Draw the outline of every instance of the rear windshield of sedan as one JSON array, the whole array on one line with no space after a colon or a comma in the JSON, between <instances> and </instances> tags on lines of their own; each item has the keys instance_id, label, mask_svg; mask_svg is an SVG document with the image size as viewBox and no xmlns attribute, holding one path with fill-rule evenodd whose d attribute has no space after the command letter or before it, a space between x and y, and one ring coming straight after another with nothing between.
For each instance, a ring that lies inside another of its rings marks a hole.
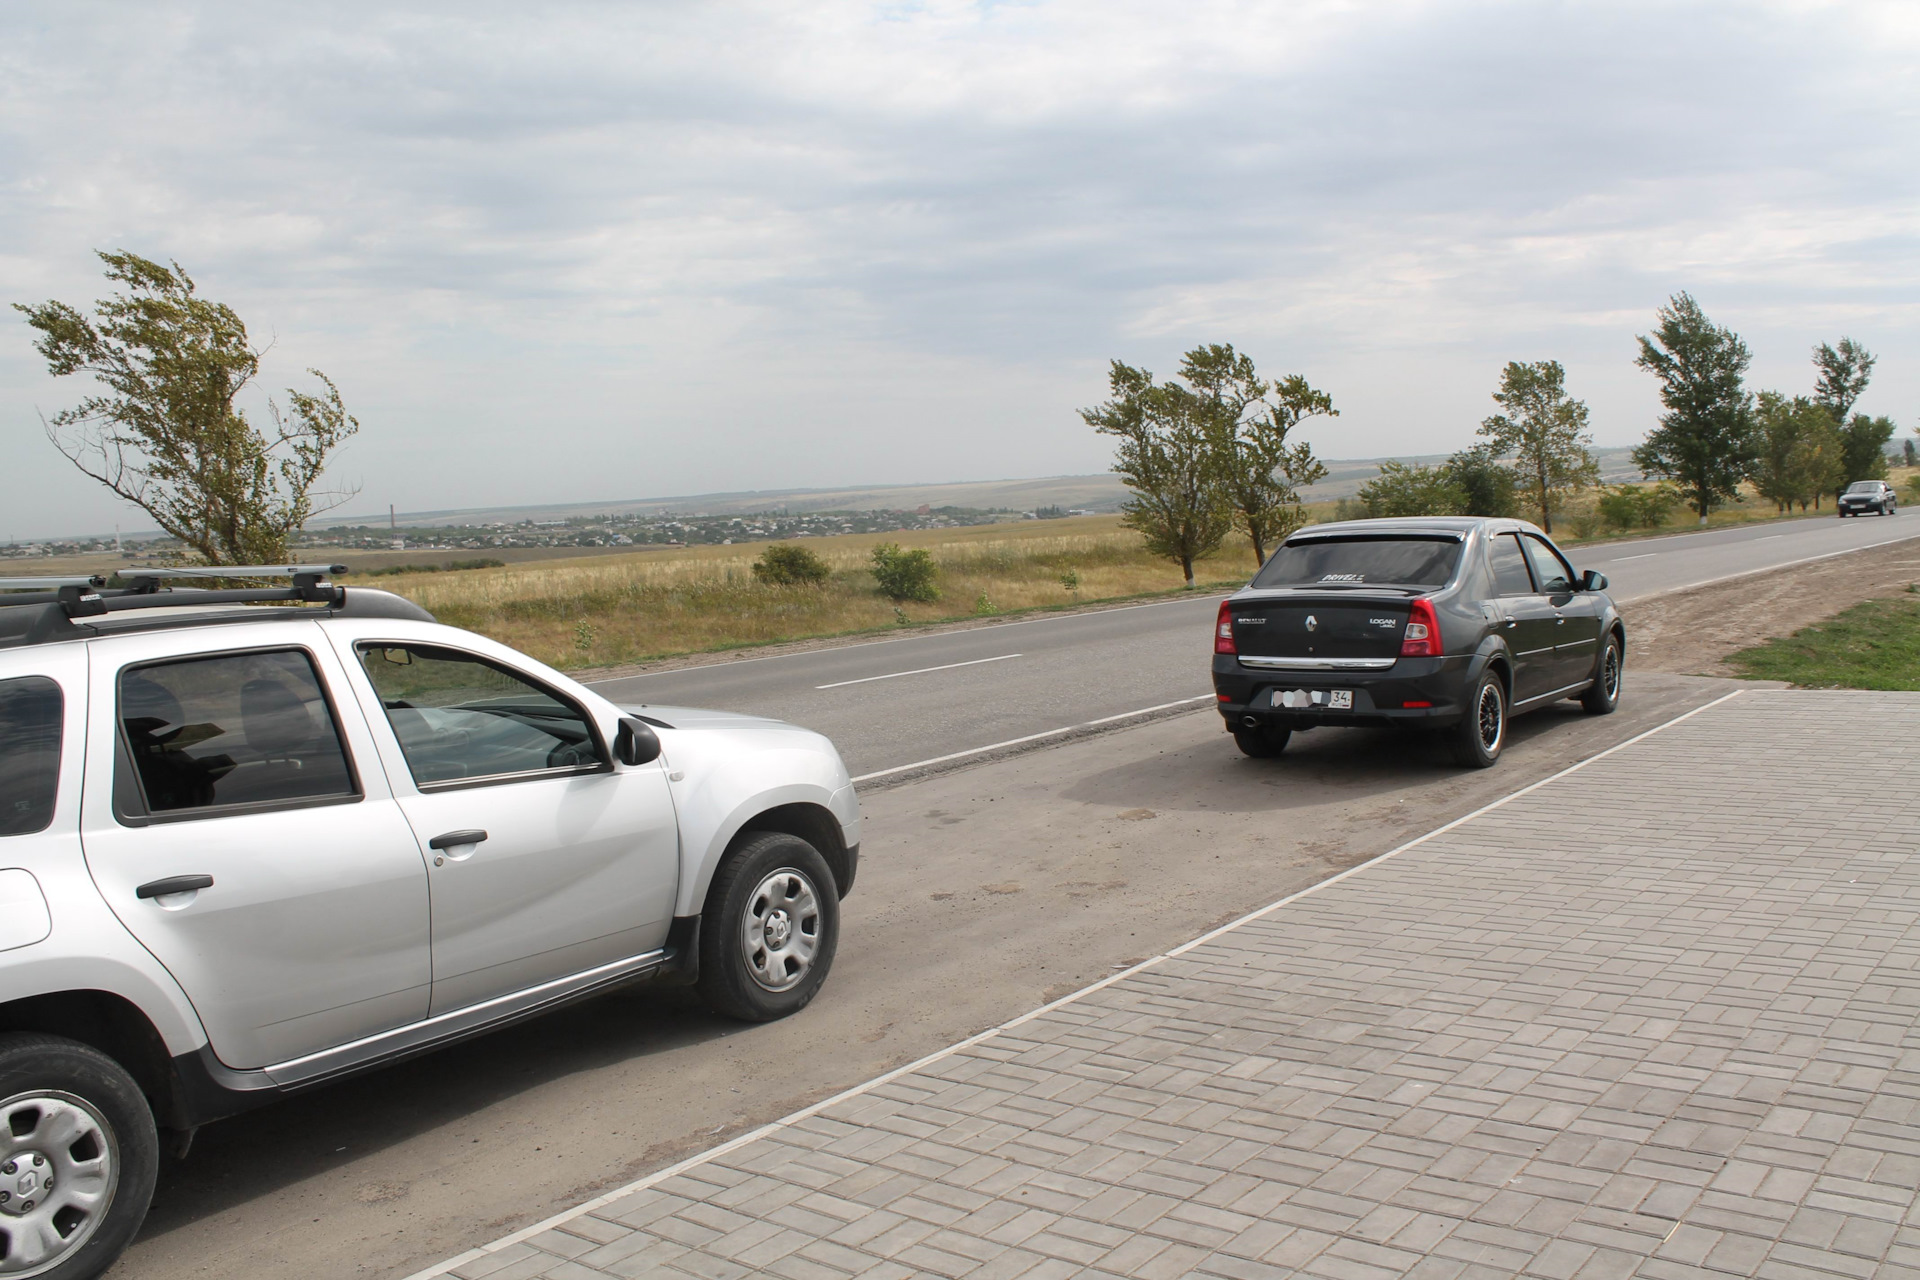
<instances>
[{"instance_id":1,"label":"rear windshield of sedan","mask_svg":"<svg viewBox=\"0 0 1920 1280\"><path fill-rule=\"evenodd\" d=\"M1253 579L1252 586L1259 588L1374 585L1438 587L1452 579L1463 545L1456 539L1358 537L1309 539L1283 545Z\"/></svg>"}]
</instances>

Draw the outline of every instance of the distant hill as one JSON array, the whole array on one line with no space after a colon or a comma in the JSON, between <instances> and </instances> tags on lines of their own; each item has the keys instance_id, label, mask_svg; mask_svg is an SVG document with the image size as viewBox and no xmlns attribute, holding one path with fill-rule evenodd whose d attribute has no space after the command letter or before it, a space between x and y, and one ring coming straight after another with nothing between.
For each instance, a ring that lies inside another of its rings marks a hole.
<instances>
[{"instance_id":1,"label":"distant hill","mask_svg":"<svg viewBox=\"0 0 1920 1280\"><path fill-rule=\"evenodd\" d=\"M783 510L794 513L833 510L912 510L922 505L1029 511L1044 506L1102 512L1117 510L1127 494L1123 484L1111 473L936 484L727 492L573 503L399 512L400 523L414 527L564 519L592 515L730 515ZM1329 476L1302 495L1312 502L1353 496L1388 458L1328 460ZM1611 482L1639 478L1627 448L1596 449L1604 480ZM386 524L386 512L328 516L310 523L310 528ZM1431 465L1444 461L1446 454L1399 457L1404 462Z\"/></svg>"}]
</instances>

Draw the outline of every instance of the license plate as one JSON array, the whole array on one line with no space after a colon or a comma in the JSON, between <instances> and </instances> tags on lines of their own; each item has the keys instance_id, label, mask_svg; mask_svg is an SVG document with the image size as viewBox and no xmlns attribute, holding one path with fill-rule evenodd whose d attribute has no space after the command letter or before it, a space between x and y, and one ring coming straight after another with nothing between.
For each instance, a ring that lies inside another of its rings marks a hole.
<instances>
[{"instance_id":1,"label":"license plate","mask_svg":"<svg viewBox=\"0 0 1920 1280\"><path fill-rule=\"evenodd\" d=\"M1353 707L1353 690L1276 690L1271 693L1271 704L1274 708L1298 710L1307 709L1349 710Z\"/></svg>"}]
</instances>

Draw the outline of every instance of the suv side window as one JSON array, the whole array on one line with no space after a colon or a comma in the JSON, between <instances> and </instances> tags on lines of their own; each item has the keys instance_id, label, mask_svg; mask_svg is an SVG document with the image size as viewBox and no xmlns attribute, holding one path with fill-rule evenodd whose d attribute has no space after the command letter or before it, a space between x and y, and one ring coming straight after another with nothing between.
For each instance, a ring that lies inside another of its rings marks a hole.
<instances>
[{"instance_id":1,"label":"suv side window","mask_svg":"<svg viewBox=\"0 0 1920 1280\"><path fill-rule=\"evenodd\" d=\"M1489 555L1494 577L1496 594L1505 596L1534 594L1534 586L1529 576L1525 558L1515 534L1503 533L1491 539Z\"/></svg>"},{"instance_id":2,"label":"suv side window","mask_svg":"<svg viewBox=\"0 0 1920 1280\"><path fill-rule=\"evenodd\" d=\"M1552 547L1536 535L1528 534L1522 540L1542 594L1564 594L1572 591L1574 579L1571 569Z\"/></svg>"},{"instance_id":3,"label":"suv side window","mask_svg":"<svg viewBox=\"0 0 1920 1280\"><path fill-rule=\"evenodd\" d=\"M221 654L127 668L119 677L118 712L124 743L146 812L157 816L212 816L232 808L340 802L359 795L334 714L309 655L300 649Z\"/></svg>"},{"instance_id":4,"label":"suv side window","mask_svg":"<svg viewBox=\"0 0 1920 1280\"><path fill-rule=\"evenodd\" d=\"M62 742L63 694L54 680L41 676L30 676L0 681L0 837L37 833L51 825L55 804Z\"/></svg>"},{"instance_id":5,"label":"suv side window","mask_svg":"<svg viewBox=\"0 0 1920 1280\"><path fill-rule=\"evenodd\" d=\"M580 708L497 664L468 653L429 645L370 643L355 648L381 702L417 786L424 787L478 780L502 780L602 768L607 765L590 721Z\"/></svg>"}]
</instances>

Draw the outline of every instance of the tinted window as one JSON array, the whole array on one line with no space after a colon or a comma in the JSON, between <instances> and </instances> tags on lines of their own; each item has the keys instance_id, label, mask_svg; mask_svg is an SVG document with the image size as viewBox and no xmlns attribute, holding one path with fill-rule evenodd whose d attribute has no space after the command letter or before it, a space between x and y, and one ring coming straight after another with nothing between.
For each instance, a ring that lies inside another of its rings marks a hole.
<instances>
[{"instance_id":1,"label":"tinted window","mask_svg":"<svg viewBox=\"0 0 1920 1280\"><path fill-rule=\"evenodd\" d=\"M1282 545L1251 583L1256 587L1372 585L1439 586L1451 580L1459 558L1461 544L1455 540L1368 537L1307 539Z\"/></svg>"},{"instance_id":2,"label":"tinted window","mask_svg":"<svg viewBox=\"0 0 1920 1280\"><path fill-rule=\"evenodd\" d=\"M0 681L0 837L27 834L43 830L51 823L56 796L62 734L63 698L59 686L49 678L36 676Z\"/></svg>"},{"instance_id":3,"label":"tinted window","mask_svg":"<svg viewBox=\"0 0 1920 1280\"><path fill-rule=\"evenodd\" d=\"M1495 592L1499 595L1531 595L1534 589L1517 537L1512 534L1501 534L1491 540L1489 555L1495 581Z\"/></svg>"},{"instance_id":4,"label":"tinted window","mask_svg":"<svg viewBox=\"0 0 1920 1280\"><path fill-rule=\"evenodd\" d=\"M455 650L409 645L360 646L360 659L382 703L417 785L560 769L573 770L602 764L590 725L578 709L501 666Z\"/></svg>"},{"instance_id":5,"label":"tinted window","mask_svg":"<svg viewBox=\"0 0 1920 1280\"><path fill-rule=\"evenodd\" d=\"M1857 493L1876 493L1880 492L1881 482L1875 481L1858 481L1849 486L1848 492Z\"/></svg>"},{"instance_id":6,"label":"tinted window","mask_svg":"<svg viewBox=\"0 0 1920 1280\"><path fill-rule=\"evenodd\" d=\"M1526 535L1523 541L1541 594L1556 594L1571 591L1573 578L1571 570L1552 548L1541 539L1533 535Z\"/></svg>"},{"instance_id":7,"label":"tinted window","mask_svg":"<svg viewBox=\"0 0 1920 1280\"><path fill-rule=\"evenodd\" d=\"M155 814L217 807L353 797L357 793L337 727L310 658L301 650L228 654L127 669L120 677L118 714L147 809Z\"/></svg>"}]
</instances>

